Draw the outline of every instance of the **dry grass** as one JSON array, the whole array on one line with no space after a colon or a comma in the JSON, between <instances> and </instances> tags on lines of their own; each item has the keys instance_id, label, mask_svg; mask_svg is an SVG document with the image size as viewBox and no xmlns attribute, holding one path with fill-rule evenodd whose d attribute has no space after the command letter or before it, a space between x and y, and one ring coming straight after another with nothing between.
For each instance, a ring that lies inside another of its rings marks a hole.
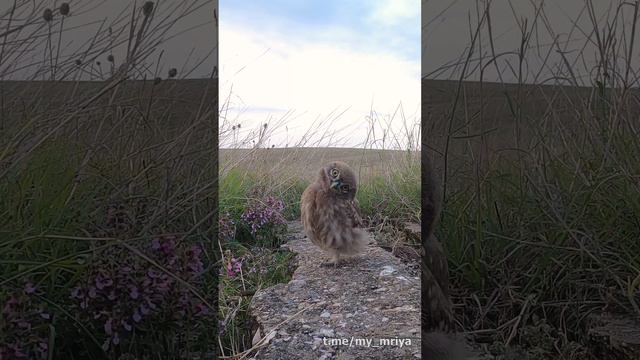
<instances>
[{"instance_id":1,"label":"dry grass","mask_svg":"<svg viewBox=\"0 0 640 360\"><path fill-rule=\"evenodd\" d=\"M220 149L220 166L223 173L229 169L234 168L244 171L248 171L271 176L281 173L309 182L315 180L318 170L329 162L335 160L343 161L350 165L358 174L359 180L364 183L377 177L385 176L398 169L406 162L410 162L415 166L419 166L420 152L395 150L362 149L350 148L269 148L256 150L244 149Z\"/></svg>"}]
</instances>

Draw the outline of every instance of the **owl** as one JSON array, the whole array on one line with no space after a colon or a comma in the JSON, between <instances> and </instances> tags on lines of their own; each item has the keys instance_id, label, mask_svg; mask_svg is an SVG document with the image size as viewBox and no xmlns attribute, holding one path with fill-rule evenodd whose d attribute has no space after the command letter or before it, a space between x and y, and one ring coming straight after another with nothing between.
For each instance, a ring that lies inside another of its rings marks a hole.
<instances>
[{"instance_id":1,"label":"owl","mask_svg":"<svg viewBox=\"0 0 640 360\"><path fill-rule=\"evenodd\" d=\"M306 234L313 243L329 254L331 260L323 264L337 266L342 255L350 256L363 252L369 241L368 234L361 228L362 224L356 199L357 187L356 174L345 162L334 161L321 168L318 173L315 182L311 183L302 194L301 201L301 220Z\"/></svg>"},{"instance_id":2,"label":"owl","mask_svg":"<svg viewBox=\"0 0 640 360\"><path fill-rule=\"evenodd\" d=\"M453 331L453 316L449 290L449 275L447 259L441 244L434 235L434 230L437 224L441 208L441 199L439 185L429 159L423 151L422 156L422 239L423 252L421 268L422 272L421 294L422 298L422 344L423 358L437 360L458 360L467 359L470 355L463 340L444 334Z\"/></svg>"},{"instance_id":3,"label":"owl","mask_svg":"<svg viewBox=\"0 0 640 360\"><path fill-rule=\"evenodd\" d=\"M423 330L429 331L436 330L449 330L452 324L452 313L449 292L449 276L447 259L440 242L434 237L434 231L437 224L441 209L441 198L439 184L433 172L429 158L423 152L422 171L422 244L423 248L422 265L422 292L423 306L422 310L423 324Z\"/></svg>"}]
</instances>

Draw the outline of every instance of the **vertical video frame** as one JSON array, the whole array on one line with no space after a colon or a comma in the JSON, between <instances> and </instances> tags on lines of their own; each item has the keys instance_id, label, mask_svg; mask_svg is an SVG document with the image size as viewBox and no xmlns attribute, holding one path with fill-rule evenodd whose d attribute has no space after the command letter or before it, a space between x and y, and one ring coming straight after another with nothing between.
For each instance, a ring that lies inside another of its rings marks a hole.
<instances>
[{"instance_id":1,"label":"vertical video frame","mask_svg":"<svg viewBox=\"0 0 640 360\"><path fill-rule=\"evenodd\" d=\"M640 352L640 202L638 125L640 106L637 24L639 1L451 1L432 0L422 1L422 72L423 228L435 233L425 241L422 274L423 358L458 359L638 359Z\"/></svg>"},{"instance_id":2,"label":"vertical video frame","mask_svg":"<svg viewBox=\"0 0 640 360\"><path fill-rule=\"evenodd\" d=\"M420 3L416 1L329 1L301 2L252 0L240 2L227 1L220 4L220 192L219 245L221 253L218 328L220 357L231 359L366 359L370 358L405 359L420 357L420 97Z\"/></svg>"},{"instance_id":3,"label":"vertical video frame","mask_svg":"<svg viewBox=\"0 0 640 360\"><path fill-rule=\"evenodd\" d=\"M217 290L216 271L218 91L217 1L13 1L0 3L0 249L0 359L216 359L217 345L215 339Z\"/></svg>"}]
</instances>

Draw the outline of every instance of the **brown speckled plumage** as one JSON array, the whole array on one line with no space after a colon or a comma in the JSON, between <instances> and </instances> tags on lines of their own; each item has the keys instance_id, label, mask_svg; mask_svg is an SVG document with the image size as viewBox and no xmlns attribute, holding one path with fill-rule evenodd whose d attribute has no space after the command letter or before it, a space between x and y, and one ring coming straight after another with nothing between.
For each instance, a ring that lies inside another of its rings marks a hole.
<instances>
[{"instance_id":1,"label":"brown speckled plumage","mask_svg":"<svg viewBox=\"0 0 640 360\"><path fill-rule=\"evenodd\" d=\"M316 181L308 186L302 195L301 202L301 218L305 232L311 241L331 256L333 264L337 264L341 255L354 255L363 251L368 242L368 235L363 229L356 198L357 188L357 180L354 172L345 162L334 161L320 169Z\"/></svg>"},{"instance_id":2,"label":"brown speckled plumage","mask_svg":"<svg viewBox=\"0 0 640 360\"><path fill-rule=\"evenodd\" d=\"M434 229L437 224L441 209L441 198L439 186L429 158L423 153L422 170L422 205L423 247L424 251L422 261L423 330L427 331L438 330L450 330L453 321L449 291L449 276L447 259L441 244L434 236Z\"/></svg>"},{"instance_id":3,"label":"brown speckled plumage","mask_svg":"<svg viewBox=\"0 0 640 360\"><path fill-rule=\"evenodd\" d=\"M468 355L464 342L460 339L456 339L444 334L454 330L454 324L449 289L449 273L446 255L441 244L434 235L434 230L439 218L442 204L439 184L435 175L429 158L423 152L422 157L422 243L423 247L422 266L422 338L423 358L438 360L457 360L466 359Z\"/></svg>"}]
</instances>

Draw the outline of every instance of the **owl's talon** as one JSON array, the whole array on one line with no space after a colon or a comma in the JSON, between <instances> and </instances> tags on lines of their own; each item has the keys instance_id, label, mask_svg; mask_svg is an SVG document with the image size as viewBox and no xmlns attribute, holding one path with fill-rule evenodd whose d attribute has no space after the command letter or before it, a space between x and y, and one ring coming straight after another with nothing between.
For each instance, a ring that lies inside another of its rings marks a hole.
<instances>
[{"instance_id":1,"label":"owl's talon","mask_svg":"<svg viewBox=\"0 0 640 360\"><path fill-rule=\"evenodd\" d=\"M337 268L338 266L338 261L334 260L327 260L321 263L322 268L323 267L330 267Z\"/></svg>"}]
</instances>

